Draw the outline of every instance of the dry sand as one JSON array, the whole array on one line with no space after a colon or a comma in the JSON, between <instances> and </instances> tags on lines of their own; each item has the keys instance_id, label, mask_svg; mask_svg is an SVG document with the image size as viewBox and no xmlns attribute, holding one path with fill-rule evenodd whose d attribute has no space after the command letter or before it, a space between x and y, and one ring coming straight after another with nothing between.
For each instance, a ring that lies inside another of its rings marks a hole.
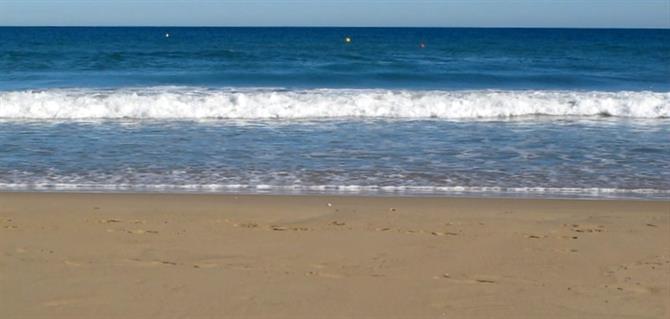
<instances>
[{"instance_id":1,"label":"dry sand","mask_svg":"<svg viewBox=\"0 0 670 319\"><path fill-rule=\"evenodd\" d=\"M0 318L428 318L670 318L670 202L538 200L290 196L0 193Z\"/></svg>"}]
</instances>

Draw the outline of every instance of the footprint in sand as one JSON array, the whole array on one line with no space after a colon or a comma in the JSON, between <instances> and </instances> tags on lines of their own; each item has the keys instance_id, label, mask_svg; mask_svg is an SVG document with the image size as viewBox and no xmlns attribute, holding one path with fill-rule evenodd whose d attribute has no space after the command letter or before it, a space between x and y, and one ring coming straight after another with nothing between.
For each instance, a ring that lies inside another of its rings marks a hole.
<instances>
[{"instance_id":1,"label":"footprint in sand","mask_svg":"<svg viewBox=\"0 0 670 319\"><path fill-rule=\"evenodd\" d=\"M550 236L546 235L530 234L526 234L525 237L529 239L540 239L547 238Z\"/></svg>"},{"instance_id":2,"label":"footprint in sand","mask_svg":"<svg viewBox=\"0 0 670 319\"><path fill-rule=\"evenodd\" d=\"M432 278L436 279L447 280L451 282L466 284L473 284L490 285L497 284L503 282L513 282L529 284L535 284L535 281L528 280L520 278L503 276L487 275L471 275L453 276L448 273L446 273L439 276L435 276Z\"/></svg>"},{"instance_id":3,"label":"footprint in sand","mask_svg":"<svg viewBox=\"0 0 670 319\"><path fill-rule=\"evenodd\" d=\"M622 264L609 268L607 273L615 282L609 285L619 288L618 290L623 291L641 292L656 293L662 290L668 291L667 285L660 284L659 278L663 278L665 274L670 273L670 259L666 256L656 256L631 263L626 264Z\"/></svg>"},{"instance_id":4,"label":"footprint in sand","mask_svg":"<svg viewBox=\"0 0 670 319\"><path fill-rule=\"evenodd\" d=\"M232 225L235 227L247 228L251 229L260 227L259 226L257 223L249 222L247 223L243 223L237 224Z\"/></svg>"},{"instance_id":5,"label":"footprint in sand","mask_svg":"<svg viewBox=\"0 0 670 319\"><path fill-rule=\"evenodd\" d=\"M465 277L457 278L459 277L454 277L448 274L444 274L440 276L434 276L433 279L445 279L454 282L466 284L494 284L500 281L500 278L492 276L473 276L473 278Z\"/></svg>"},{"instance_id":6,"label":"footprint in sand","mask_svg":"<svg viewBox=\"0 0 670 319\"><path fill-rule=\"evenodd\" d=\"M8 218L4 219L0 219L0 223L4 223L2 224L8 223L12 223L13 221L12 219Z\"/></svg>"},{"instance_id":7,"label":"footprint in sand","mask_svg":"<svg viewBox=\"0 0 670 319\"><path fill-rule=\"evenodd\" d=\"M307 231L311 230L307 227L301 226L294 226L290 227L277 225L271 225L269 228L270 230L275 231Z\"/></svg>"},{"instance_id":8,"label":"footprint in sand","mask_svg":"<svg viewBox=\"0 0 670 319\"><path fill-rule=\"evenodd\" d=\"M101 223L118 223L122 222L121 220L117 219L102 219L98 221Z\"/></svg>"},{"instance_id":9,"label":"footprint in sand","mask_svg":"<svg viewBox=\"0 0 670 319\"><path fill-rule=\"evenodd\" d=\"M434 231L429 233L434 236L458 236L459 234L460 233L450 232L444 232Z\"/></svg>"},{"instance_id":10,"label":"footprint in sand","mask_svg":"<svg viewBox=\"0 0 670 319\"><path fill-rule=\"evenodd\" d=\"M204 269L210 268L214 268L219 267L219 265L215 263L198 263L193 265L194 268L206 268Z\"/></svg>"},{"instance_id":11,"label":"footprint in sand","mask_svg":"<svg viewBox=\"0 0 670 319\"><path fill-rule=\"evenodd\" d=\"M3 227L3 228L8 229L15 229L19 228L15 225L3 225ZM3 224L6 223L13 223L13 220L11 219L6 219L2 220L2 222Z\"/></svg>"},{"instance_id":12,"label":"footprint in sand","mask_svg":"<svg viewBox=\"0 0 670 319\"><path fill-rule=\"evenodd\" d=\"M124 262L129 263L136 266L149 267L161 266L163 265L176 266L179 264L177 263L172 261L164 260L144 260L132 258L133 259L128 259L124 260Z\"/></svg>"},{"instance_id":13,"label":"footprint in sand","mask_svg":"<svg viewBox=\"0 0 670 319\"><path fill-rule=\"evenodd\" d=\"M641 285L619 284L617 285L613 285L617 287L616 288L610 287L613 289L615 289L620 292L625 293L644 294L652 292L654 290L652 287L652 289L645 287Z\"/></svg>"},{"instance_id":14,"label":"footprint in sand","mask_svg":"<svg viewBox=\"0 0 670 319\"><path fill-rule=\"evenodd\" d=\"M604 232L606 228L602 225L590 225L570 224L566 224L563 226L571 228L570 229L574 232L581 233L597 233Z\"/></svg>"},{"instance_id":15,"label":"footprint in sand","mask_svg":"<svg viewBox=\"0 0 670 319\"><path fill-rule=\"evenodd\" d=\"M134 230L126 230L127 233L134 234L142 235L143 234L157 234L160 232L153 230L146 230L140 229L136 229Z\"/></svg>"},{"instance_id":16,"label":"footprint in sand","mask_svg":"<svg viewBox=\"0 0 670 319\"><path fill-rule=\"evenodd\" d=\"M562 239L570 239L575 240L580 238L577 236L561 236Z\"/></svg>"},{"instance_id":17,"label":"footprint in sand","mask_svg":"<svg viewBox=\"0 0 670 319\"><path fill-rule=\"evenodd\" d=\"M560 249L550 249L549 251L555 252L563 254L574 254L579 253L579 250L574 248L562 248ZM545 250L537 250L540 251L547 251Z\"/></svg>"},{"instance_id":18,"label":"footprint in sand","mask_svg":"<svg viewBox=\"0 0 670 319\"><path fill-rule=\"evenodd\" d=\"M475 279L476 282L481 283L487 283L492 284L497 282L495 280L487 279Z\"/></svg>"}]
</instances>

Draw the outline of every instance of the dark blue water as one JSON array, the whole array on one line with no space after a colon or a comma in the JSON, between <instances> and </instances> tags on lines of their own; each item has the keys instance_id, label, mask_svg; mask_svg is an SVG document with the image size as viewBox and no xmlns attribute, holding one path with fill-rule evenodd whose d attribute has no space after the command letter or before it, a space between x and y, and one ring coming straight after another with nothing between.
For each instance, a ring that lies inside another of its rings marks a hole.
<instances>
[{"instance_id":1,"label":"dark blue water","mask_svg":"<svg viewBox=\"0 0 670 319\"><path fill-rule=\"evenodd\" d=\"M53 190L401 194L670 199L670 30L339 28L0 28L0 190Z\"/></svg>"},{"instance_id":2,"label":"dark blue water","mask_svg":"<svg viewBox=\"0 0 670 319\"><path fill-rule=\"evenodd\" d=\"M183 86L264 86L300 88L345 88L515 89L642 90L665 91L670 90L670 30L503 29L343 28L0 28L0 89L24 89L62 87L111 87L176 85ZM352 38L351 44L345 46L344 39L347 35Z\"/></svg>"}]
</instances>

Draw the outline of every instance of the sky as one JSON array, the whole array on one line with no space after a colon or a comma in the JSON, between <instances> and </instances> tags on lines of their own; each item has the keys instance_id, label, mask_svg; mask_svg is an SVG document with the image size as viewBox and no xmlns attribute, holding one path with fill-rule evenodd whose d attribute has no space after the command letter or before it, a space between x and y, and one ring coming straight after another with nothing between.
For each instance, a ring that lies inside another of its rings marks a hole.
<instances>
[{"instance_id":1,"label":"sky","mask_svg":"<svg viewBox=\"0 0 670 319\"><path fill-rule=\"evenodd\" d=\"M670 0L357 0L134 0L0 0L0 25L9 26L233 26L401 26L424 27L576 27L659 28L670 28Z\"/></svg>"}]
</instances>

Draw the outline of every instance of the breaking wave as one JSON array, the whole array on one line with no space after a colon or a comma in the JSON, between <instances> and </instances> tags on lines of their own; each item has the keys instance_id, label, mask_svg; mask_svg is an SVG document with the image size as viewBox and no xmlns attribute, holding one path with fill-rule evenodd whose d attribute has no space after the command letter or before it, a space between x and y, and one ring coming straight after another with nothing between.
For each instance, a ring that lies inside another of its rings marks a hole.
<instances>
[{"instance_id":1,"label":"breaking wave","mask_svg":"<svg viewBox=\"0 0 670 319\"><path fill-rule=\"evenodd\" d=\"M431 118L454 119L503 118L544 115L551 116L607 116L631 118L670 118L670 92L628 91L617 92L549 91L498 91L494 90L464 91L361 90L345 89L284 90L280 89L210 89L187 87L144 88L103 90L99 89L53 89L41 91L12 91L0 92L0 119L178 119L265 119L344 118Z\"/></svg>"}]
</instances>

